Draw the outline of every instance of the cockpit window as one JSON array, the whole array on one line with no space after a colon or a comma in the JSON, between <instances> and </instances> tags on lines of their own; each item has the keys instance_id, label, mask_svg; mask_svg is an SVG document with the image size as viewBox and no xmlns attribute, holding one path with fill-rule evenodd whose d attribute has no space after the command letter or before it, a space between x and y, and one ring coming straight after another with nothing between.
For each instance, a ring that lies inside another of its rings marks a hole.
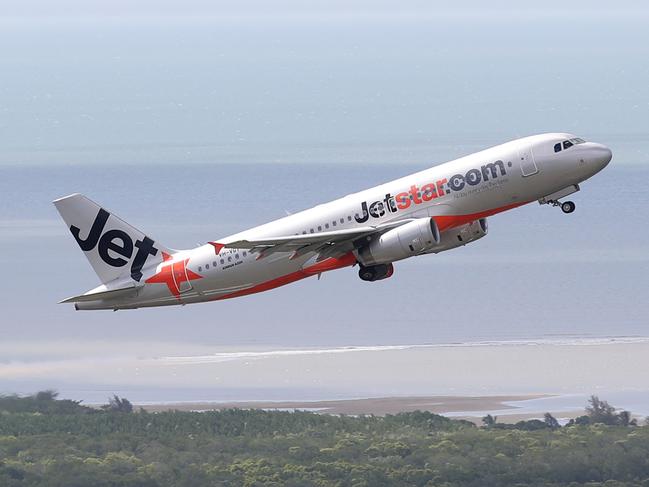
<instances>
[{"instance_id":1,"label":"cockpit window","mask_svg":"<svg viewBox=\"0 0 649 487\"><path fill-rule=\"evenodd\" d=\"M563 149L567 149L573 146L574 145L581 144L585 143L585 140L581 138L572 138L561 142L563 143L560 142L554 145L554 152L557 153L561 151Z\"/></svg>"}]
</instances>

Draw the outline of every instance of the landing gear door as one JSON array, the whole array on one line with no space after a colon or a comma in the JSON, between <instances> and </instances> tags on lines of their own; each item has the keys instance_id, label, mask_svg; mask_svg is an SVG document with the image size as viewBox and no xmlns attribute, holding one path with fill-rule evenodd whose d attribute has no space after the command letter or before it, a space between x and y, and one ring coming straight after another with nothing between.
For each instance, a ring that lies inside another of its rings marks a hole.
<instances>
[{"instance_id":1,"label":"landing gear door","mask_svg":"<svg viewBox=\"0 0 649 487\"><path fill-rule=\"evenodd\" d=\"M533 154L530 145L521 145L518 149L519 160L522 176L526 177L534 175L538 173L538 168L535 162Z\"/></svg>"}]
</instances>

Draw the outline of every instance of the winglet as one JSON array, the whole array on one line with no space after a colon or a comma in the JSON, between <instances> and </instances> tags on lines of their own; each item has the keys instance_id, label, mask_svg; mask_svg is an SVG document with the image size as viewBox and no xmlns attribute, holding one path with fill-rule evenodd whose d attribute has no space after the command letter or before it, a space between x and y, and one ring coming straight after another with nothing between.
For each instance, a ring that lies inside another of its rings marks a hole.
<instances>
[{"instance_id":1,"label":"winglet","mask_svg":"<svg viewBox=\"0 0 649 487\"><path fill-rule=\"evenodd\" d=\"M209 244L213 246L215 250L215 254L218 255L222 249L222 248L226 245L221 243L215 242L208 242Z\"/></svg>"}]
</instances>

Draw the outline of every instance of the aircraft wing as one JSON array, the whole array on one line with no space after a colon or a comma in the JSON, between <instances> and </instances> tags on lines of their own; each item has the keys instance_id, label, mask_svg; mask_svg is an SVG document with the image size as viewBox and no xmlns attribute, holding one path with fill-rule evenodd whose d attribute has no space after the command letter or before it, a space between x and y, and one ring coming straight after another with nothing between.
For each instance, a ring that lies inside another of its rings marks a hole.
<instances>
[{"instance_id":1,"label":"aircraft wing","mask_svg":"<svg viewBox=\"0 0 649 487\"><path fill-rule=\"evenodd\" d=\"M278 252L293 252L292 259L310 252L320 252L318 260L344 254L356 248L359 239L381 233L411 221L411 219L407 219L376 226L366 226L334 231L254 239L243 239L224 243L208 242L215 247L217 255L222 248L246 249L259 254L257 258L259 259Z\"/></svg>"}]
</instances>

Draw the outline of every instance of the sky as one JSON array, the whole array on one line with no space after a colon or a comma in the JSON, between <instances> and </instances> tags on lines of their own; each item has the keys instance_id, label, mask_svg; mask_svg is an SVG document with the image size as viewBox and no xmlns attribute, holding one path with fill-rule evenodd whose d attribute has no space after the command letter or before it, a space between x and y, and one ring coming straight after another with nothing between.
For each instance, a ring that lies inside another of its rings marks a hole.
<instances>
[{"instance_id":1,"label":"sky","mask_svg":"<svg viewBox=\"0 0 649 487\"><path fill-rule=\"evenodd\" d=\"M463 3L385 2L36 2L3 2L0 36L0 65L2 69L0 137L1 164L237 162L412 162L442 160L502 140L543 131L569 131L616 146L616 161L633 164L647 157L649 66L641 61L649 55L647 24L649 9L641 2L572 2L544 2L542 7L521 8L518 2Z\"/></svg>"},{"instance_id":2,"label":"sky","mask_svg":"<svg viewBox=\"0 0 649 487\"><path fill-rule=\"evenodd\" d=\"M649 8L643 2L546 2L527 8L516 2L248 2L9 1L0 6L0 257L6 278L2 280L0 332L9 346L0 354L0 388L27 388L53 361L81 357L101 364L127 350L130 358L154 354L150 341L167 354L208 353L209 347L295 347L382 346L574 336L647 335L648 192L642 183L649 174L649 65ZM225 302L175 308L112 313L77 313L56 301L96 286L97 280L50 203L54 198L81 191L171 247L184 248L258 225L292 212L518 137L549 131L568 131L612 147L614 162L576 194L577 212L569 217L535 204L491 219L489 236L459 251L400 263L393 278L369 287L359 281L354 271L344 270L260 295ZM32 376L19 374L15 365L29 363ZM72 375L65 387L74 388Z\"/></svg>"}]
</instances>

